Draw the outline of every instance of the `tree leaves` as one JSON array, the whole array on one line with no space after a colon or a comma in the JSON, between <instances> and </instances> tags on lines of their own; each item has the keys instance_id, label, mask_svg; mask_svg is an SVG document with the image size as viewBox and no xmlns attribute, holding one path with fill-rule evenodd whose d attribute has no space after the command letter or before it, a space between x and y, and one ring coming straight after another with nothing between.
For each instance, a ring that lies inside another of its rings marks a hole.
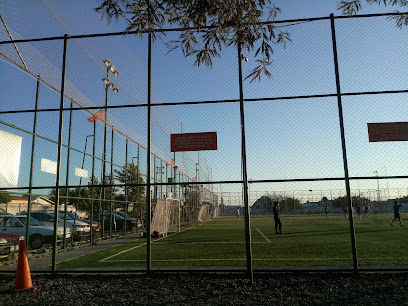
<instances>
[{"instance_id":1,"label":"tree leaves","mask_svg":"<svg viewBox=\"0 0 408 306\"><path fill-rule=\"evenodd\" d=\"M396 21L395 22L397 27L401 29L404 26L408 26L408 14L401 13L398 11L397 10L398 15L394 15L388 18L390 20Z\"/></svg>"},{"instance_id":2,"label":"tree leaves","mask_svg":"<svg viewBox=\"0 0 408 306\"><path fill-rule=\"evenodd\" d=\"M338 9L343 9L342 14L349 16L355 15L361 8L361 0L353 0L349 1L341 1L338 5ZM394 6L399 6L403 7L408 8L408 0L365 0L369 4L376 4L381 5L381 2L385 6L389 5ZM402 13L396 10L396 15L389 17L388 20L393 20L398 28L402 28L404 26L408 26L408 13Z\"/></svg>"},{"instance_id":3,"label":"tree leaves","mask_svg":"<svg viewBox=\"0 0 408 306\"><path fill-rule=\"evenodd\" d=\"M126 32L135 31L141 36L144 32L154 30L155 35L159 33L164 35L164 25L168 24L180 27L181 31L178 39L165 43L170 52L180 49L184 56L195 56L194 65L199 66L203 64L211 69L213 58L219 57L223 47L232 45L236 46L241 45L242 49L251 52L255 50L255 46L260 42L255 54L261 58L260 63L253 72L256 79L260 79L261 75L271 76L266 68L274 51L272 45L277 44L283 44L286 48L286 43L290 41L288 32L282 32L276 35L276 28L273 24L281 10L275 6L271 6L271 0L204 0L200 1L182 0L106 0L94 10L102 14L102 19L105 18L110 22L112 18L125 18L127 25ZM264 21L273 22L265 25ZM267 17L265 21L264 12Z\"/></svg>"},{"instance_id":4,"label":"tree leaves","mask_svg":"<svg viewBox=\"0 0 408 306\"><path fill-rule=\"evenodd\" d=\"M353 0L351 1L340 1L338 5L338 9L343 9L342 14L345 15L349 16L354 15L360 10L361 10L361 5L360 0Z\"/></svg>"},{"instance_id":5,"label":"tree leaves","mask_svg":"<svg viewBox=\"0 0 408 306\"><path fill-rule=\"evenodd\" d=\"M245 79L245 80L251 78L252 78L250 82L252 82L256 80L261 80L263 74L269 78L272 76L270 72L268 71L267 66L271 65L272 63L272 61L268 61L267 59L264 59L260 60L256 60L257 63L259 63L251 72Z\"/></svg>"}]
</instances>

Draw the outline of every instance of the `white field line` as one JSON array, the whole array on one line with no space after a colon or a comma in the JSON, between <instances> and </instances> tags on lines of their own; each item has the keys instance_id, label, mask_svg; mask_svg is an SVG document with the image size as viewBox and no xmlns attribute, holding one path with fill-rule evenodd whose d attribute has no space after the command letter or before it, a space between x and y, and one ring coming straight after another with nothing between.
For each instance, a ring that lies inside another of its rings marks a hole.
<instances>
[{"instance_id":1,"label":"white field line","mask_svg":"<svg viewBox=\"0 0 408 306\"><path fill-rule=\"evenodd\" d=\"M106 261L112 258L127 252L140 247L147 245L147 243L143 243L143 244L138 245L129 249L125 250L115 254L102 259L97 262L108 262ZM196 226L190 227L183 230L175 234L178 234L185 231L196 227L200 225L198 225ZM160 240L167 238L168 237L162 237L157 239L152 242L153 243Z\"/></svg>"},{"instance_id":2,"label":"white field line","mask_svg":"<svg viewBox=\"0 0 408 306\"><path fill-rule=\"evenodd\" d=\"M267 242L271 243L271 242L257 227L256 229L262 236Z\"/></svg>"},{"instance_id":3,"label":"white field line","mask_svg":"<svg viewBox=\"0 0 408 306\"><path fill-rule=\"evenodd\" d=\"M55 264L58 264L74 260L75 259L76 259L92 254L105 250L103 249L101 250L96 250L90 253L84 254L74 257L64 260L58 262ZM49 264L43 267L49 267L53 265L51 264ZM122 244L117 244L110 247L115 247L120 245ZM132 242L137 240L131 240L133 241L129 241Z\"/></svg>"}]
</instances>

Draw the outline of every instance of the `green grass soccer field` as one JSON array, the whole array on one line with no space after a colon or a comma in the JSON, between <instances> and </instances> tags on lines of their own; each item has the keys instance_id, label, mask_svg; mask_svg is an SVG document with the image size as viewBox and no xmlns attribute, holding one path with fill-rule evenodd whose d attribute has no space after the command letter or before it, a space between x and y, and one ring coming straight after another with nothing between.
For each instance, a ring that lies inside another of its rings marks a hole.
<instances>
[{"instance_id":1,"label":"green grass soccer field","mask_svg":"<svg viewBox=\"0 0 408 306\"><path fill-rule=\"evenodd\" d=\"M349 221L341 215L331 215L327 218L323 215L298 215L294 216L282 216L283 235L276 235L273 218L269 216L251 216L252 255L254 267L311 267L322 266L349 267L353 266ZM205 222L181 227L181 231L162 238L153 238L151 248L151 268L194 267L233 267L246 268L244 221L242 215L238 220L233 216L224 216ZM377 215L367 215L364 219L355 218L355 228L359 266L399 266L408 264L408 232L407 227L401 227L397 221L392 228L390 225L390 214L379 214ZM142 269L146 267L146 238L141 238L129 243L116 246L58 264L57 269L93 268L103 269L116 268Z\"/></svg>"}]
</instances>

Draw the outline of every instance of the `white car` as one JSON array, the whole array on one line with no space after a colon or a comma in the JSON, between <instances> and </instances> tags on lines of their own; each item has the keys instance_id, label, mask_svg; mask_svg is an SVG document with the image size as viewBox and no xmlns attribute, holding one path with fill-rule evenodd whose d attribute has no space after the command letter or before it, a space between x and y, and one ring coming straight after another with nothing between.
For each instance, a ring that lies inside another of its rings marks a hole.
<instances>
[{"instance_id":1,"label":"white car","mask_svg":"<svg viewBox=\"0 0 408 306\"><path fill-rule=\"evenodd\" d=\"M68 228L72 230L73 237L74 241L79 241L85 238L86 240L90 235L90 225L84 222L76 220L74 221L67 217L66 223ZM30 216L47 225L52 225L53 227L54 222L54 218L55 212L53 211L31 211ZM64 214L58 212L58 225L64 227ZM19 215L26 215L26 213L19 213Z\"/></svg>"},{"instance_id":2,"label":"white car","mask_svg":"<svg viewBox=\"0 0 408 306\"><path fill-rule=\"evenodd\" d=\"M51 244L54 238L54 233L53 228L43 224L33 218L30 218L30 228L29 245L31 249L37 249L41 248L45 244ZM4 233L17 234L26 237L26 224L27 218L24 216L2 215L4 216L0 216L0 230ZM63 237L64 227L57 227L57 240L61 241ZM71 230L67 231L67 236L71 237Z\"/></svg>"}]
</instances>

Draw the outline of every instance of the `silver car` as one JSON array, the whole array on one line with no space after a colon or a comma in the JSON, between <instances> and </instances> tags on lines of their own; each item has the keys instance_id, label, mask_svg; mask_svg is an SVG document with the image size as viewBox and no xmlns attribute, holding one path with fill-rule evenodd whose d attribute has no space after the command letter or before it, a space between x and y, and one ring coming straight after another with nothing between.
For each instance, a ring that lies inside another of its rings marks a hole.
<instances>
[{"instance_id":1,"label":"silver car","mask_svg":"<svg viewBox=\"0 0 408 306\"><path fill-rule=\"evenodd\" d=\"M31 249L37 249L41 248L45 244L51 244L54 238L54 231L52 227L45 225L33 218L31 218L30 221L29 241L29 245ZM0 230L4 233L17 234L26 237L26 230L27 218L23 216L3 215L5 216L0 216ZM57 239L61 241L63 237L64 227L57 227ZM67 231L67 236L71 237L71 230Z\"/></svg>"}]
</instances>

